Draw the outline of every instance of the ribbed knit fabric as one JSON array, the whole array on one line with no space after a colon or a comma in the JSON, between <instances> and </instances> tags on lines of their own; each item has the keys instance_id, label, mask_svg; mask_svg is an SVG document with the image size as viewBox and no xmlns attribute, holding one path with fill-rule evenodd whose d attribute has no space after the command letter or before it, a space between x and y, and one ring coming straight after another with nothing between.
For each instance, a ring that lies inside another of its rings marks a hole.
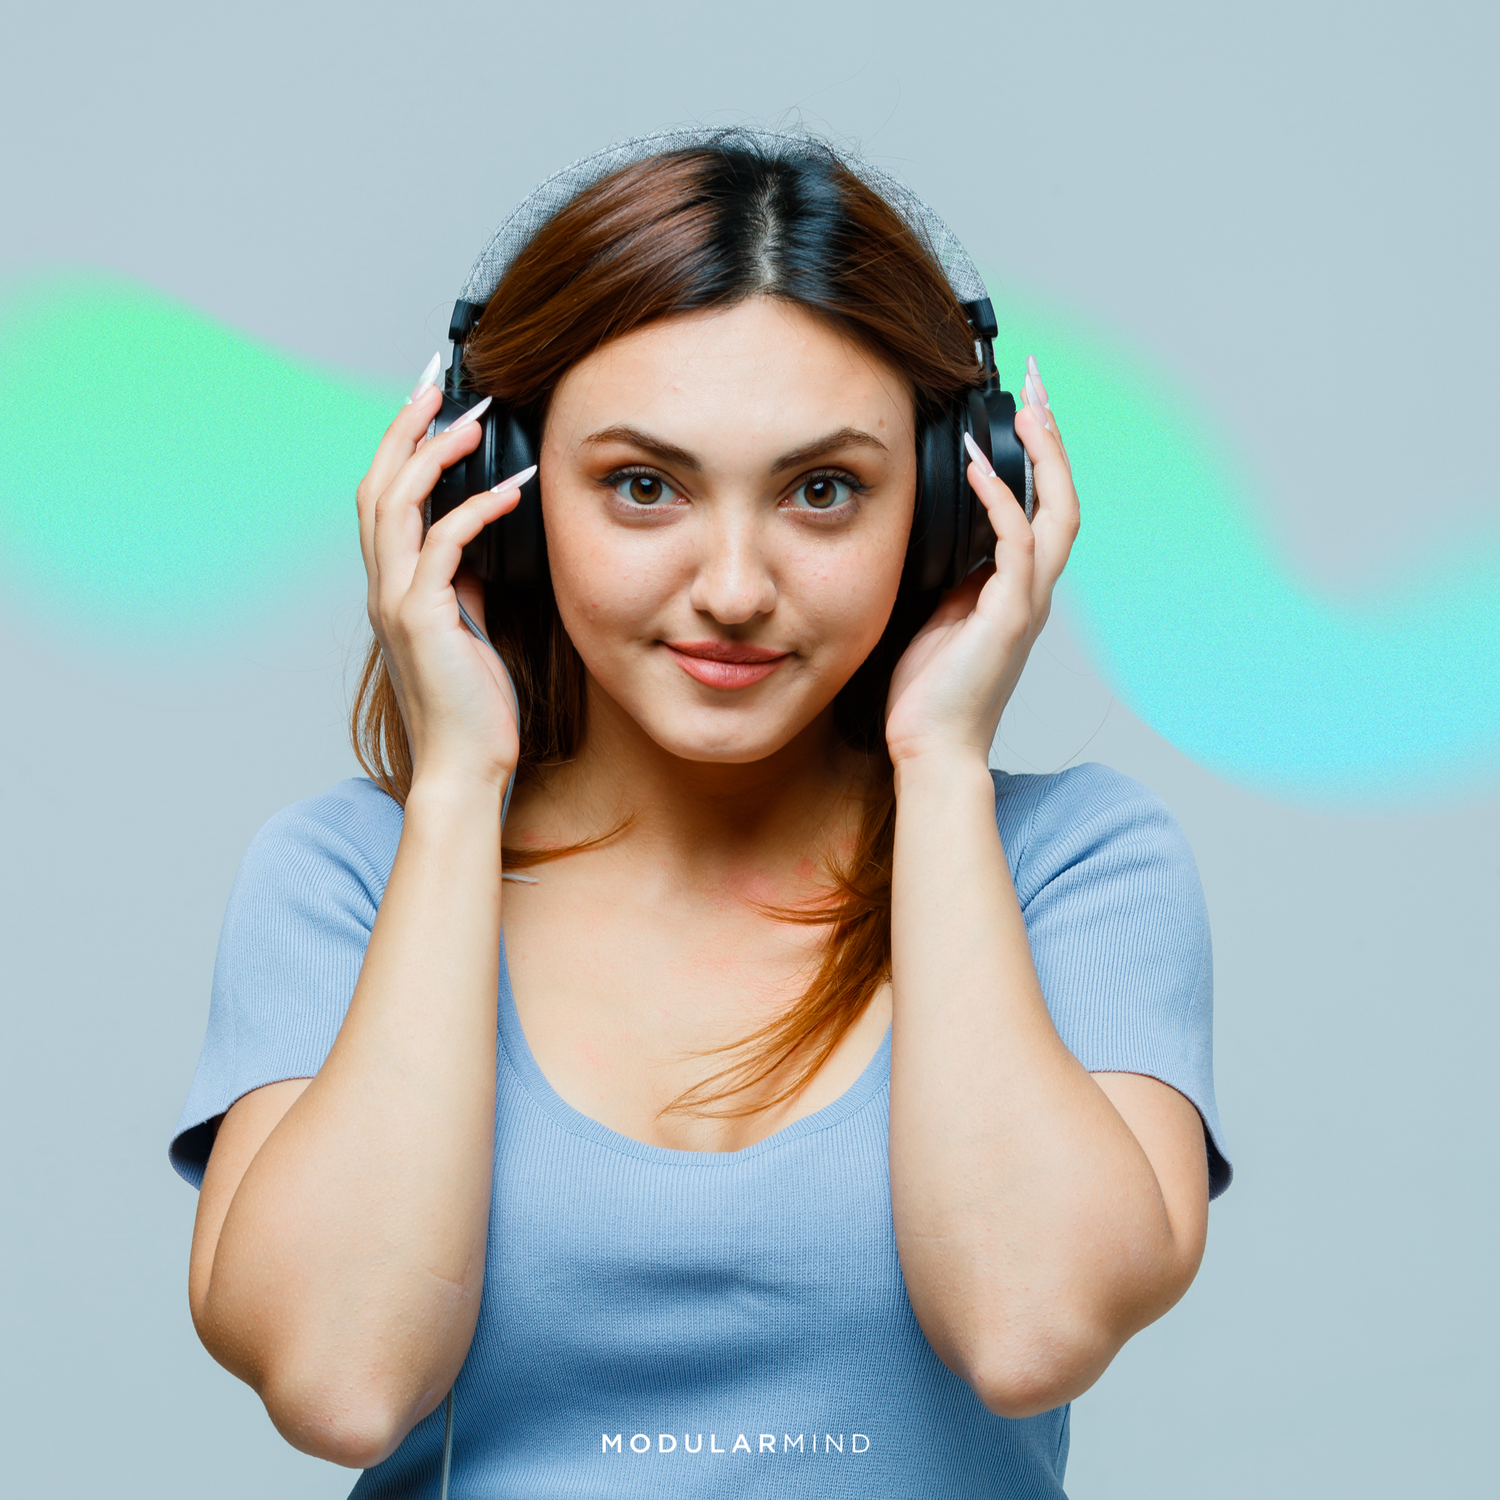
<instances>
[{"instance_id":1,"label":"ribbed knit fabric","mask_svg":"<svg viewBox=\"0 0 1500 1500\"><path fill-rule=\"evenodd\" d=\"M522 1033L502 961L494 1192L480 1323L457 1385L453 1500L908 1496L1026 1500L1061 1497L1068 1438L1068 1408L1017 1422L992 1415L935 1356L914 1319L903 1285L891 1220L888 1167L889 1036L853 1088L832 1104L740 1152L700 1153L655 1148L619 1135L568 1106L542 1077ZM1062 1038L1089 1069L1147 1072L1192 1099L1206 1123L1213 1192L1228 1186L1211 1078L1211 969L1206 916L1193 860L1173 819L1144 787L1091 764L1050 776L996 777L998 818L1046 999ZM171 1152L177 1171L199 1184L217 1116L255 1086L317 1072L344 1016L400 834L401 809L366 780L354 780L278 814L252 843L231 896L218 954L207 1039ZM354 1489L365 1500L436 1496L444 1420L440 1407Z\"/></svg>"}]
</instances>

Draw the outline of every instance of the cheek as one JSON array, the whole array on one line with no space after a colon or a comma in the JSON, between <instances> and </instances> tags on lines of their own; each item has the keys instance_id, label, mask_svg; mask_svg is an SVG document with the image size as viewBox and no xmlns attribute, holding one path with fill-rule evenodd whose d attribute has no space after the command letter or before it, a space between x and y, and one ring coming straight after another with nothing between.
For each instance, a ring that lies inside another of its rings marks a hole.
<instances>
[{"instance_id":1,"label":"cheek","mask_svg":"<svg viewBox=\"0 0 1500 1500\"><path fill-rule=\"evenodd\" d=\"M567 495L552 503L543 498L549 562L557 604L565 626L585 659L595 652L648 630L678 585L675 551L667 537L622 537L618 529L598 522L586 505L569 505ZM657 545L640 546L644 540Z\"/></svg>"},{"instance_id":2,"label":"cheek","mask_svg":"<svg viewBox=\"0 0 1500 1500\"><path fill-rule=\"evenodd\" d=\"M855 666L873 649L887 623L897 595L905 556L905 533L889 526L851 541L849 547L820 552L795 569L795 586L800 614L841 658L851 655Z\"/></svg>"},{"instance_id":3,"label":"cheek","mask_svg":"<svg viewBox=\"0 0 1500 1500\"><path fill-rule=\"evenodd\" d=\"M786 592L795 597L795 609L809 635L823 651L825 664L841 677L849 675L872 650L882 634L895 600L901 571L899 564L891 568L881 555L872 558L856 555L835 559L801 570Z\"/></svg>"}]
</instances>

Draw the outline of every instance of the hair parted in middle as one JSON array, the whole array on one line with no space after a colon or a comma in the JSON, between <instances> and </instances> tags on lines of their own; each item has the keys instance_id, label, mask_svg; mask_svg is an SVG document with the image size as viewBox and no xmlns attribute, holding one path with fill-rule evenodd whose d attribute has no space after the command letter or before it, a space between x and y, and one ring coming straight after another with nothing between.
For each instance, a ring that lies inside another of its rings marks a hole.
<instances>
[{"instance_id":1,"label":"hair parted in middle","mask_svg":"<svg viewBox=\"0 0 1500 1500\"><path fill-rule=\"evenodd\" d=\"M647 157L587 187L546 221L510 264L464 348L467 385L512 407L534 431L541 431L552 395L568 370L609 341L661 320L768 296L800 306L855 341L909 382L918 420L984 380L967 318L936 259L895 209L828 151L781 158L740 147L707 146ZM881 640L833 702L836 730L868 765L859 833L847 858L824 857L827 899L774 915L828 928L823 957L805 993L781 1017L721 1050L731 1061L668 1106L668 1111L730 1117L752 1114L793 1097L816 1073L889 976L891 881L895 820L893 773L884 738L884 707L895 663L938 599L903 583ZM520 782L537 778L576 755L586 732L585 668L564 629L545 569L539 588L522 592L492 583L486 591L486 627L515 681L522 704ZM382 789L402 803L410 789L413 765L397 701L378 643L371 643L354 706L351 730L360 764ZM517 868L591 847L595 841L558 850L505 849L506 867Z\"/></svg>"}]
</instances>

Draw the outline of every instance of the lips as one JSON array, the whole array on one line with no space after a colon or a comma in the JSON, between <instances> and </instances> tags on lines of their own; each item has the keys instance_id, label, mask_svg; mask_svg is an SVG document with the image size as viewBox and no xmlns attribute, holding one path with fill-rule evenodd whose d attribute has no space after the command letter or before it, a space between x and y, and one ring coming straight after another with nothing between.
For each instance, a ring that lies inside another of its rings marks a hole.
<instances>
[{"instance_id":1,"label":"lips","mask_svg":"<svg viewBox=\"0 0 1500 1500\"><path fill-rule=\"evenodd\" d=\"M750 686L770 676L792 653L744 643L708 640L664 642L666 648L682 669L699 682L718 689L736 689Z\"/></svg>"}]
</instances>

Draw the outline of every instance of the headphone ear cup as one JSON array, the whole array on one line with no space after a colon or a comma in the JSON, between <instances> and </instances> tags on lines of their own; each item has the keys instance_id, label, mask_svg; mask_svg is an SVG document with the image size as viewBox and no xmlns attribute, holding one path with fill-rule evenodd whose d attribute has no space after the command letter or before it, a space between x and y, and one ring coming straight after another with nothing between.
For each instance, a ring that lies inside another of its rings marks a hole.
<instances>
[{"instance_id":1,"label":"headphone ear cup","mask_svg":"<svg viewBox=\"0 0 1500 1500\"><path fill-rule=\"evenodd\" d=\"M1013 396L999 388L968 392L964 414L966 428L989 460L998 477L1008 486L1030 521L1034 505L1031 461L1015 431L1016 408ZM957 543L961 561L957 577L966 576L976 565L991 558L998 541L986 509L964 480L963 488L970 497L966 530L960 532ZM964 455L964 474L968 466Z\"/></svg>"},{"instance_id":2,"label":"headphone ear cup","mask_svg":"<svg viewBox=\"0 0 1500 1500\"><path fill-rule=\"evenodd\" d=\"M463 467L465 497L492 488L502 476L499 448L503 414L496 414L493 405L481 420L481 441ZM497 575L501 565L502 549L496 526L492 524L483 528L479 535L463 549L463 561L480 579L487 582Z\"/></svg>"},{"instance_id":3,"label":"headphone ear cup","mask_svg":"<svg viewBox=\"0 0 1500 1500\"><path fill-rule=\"evenodd\" d=\"M539 475L535 474L521 487L520 500L510 512L484 529L476 543L489 538L493 554L489 572L480 576L503 582L508 589L529 590L537 588L547 572L546 544L541 505ZM486 487L491 488L503 479L536 463L540 446L535 433L507 408L496 413L496 472Z\"/></svg>"},{"instance_id":4,"label":"headphone ear cup","mask_svg":"<svg viewBox=\"0 0 1500 1500\"><path fill-rule=\"evenodd\" d=\"M955 545L968 528L968 487L961 466L962 420L958 404L946 404L920 422L917 440L917 491L903 584L921 590L948 589L963 575L956 572Z\"/></svg>"},{"instance_id":5,"label":"headphone ear cup","mask_svg":"<svg viewBox=\"0 0 1500 1500\"><path fill-rule=\"evenodd\" d=\"M978 415L987 433L988 443L982 434L978 439L986 450L997 474L1008 486L1030 520L1033 512L1032 474L1030 460L1015 430L1016 406L1011 393L996 389L975 394L978 400Z\"/></svg>"},{"instance_id":6,"label":"headphone ear cup","mask_svg":"<svg viewBox=\"0 0 1500 1500\"><path fill-rule=\"evenodd\" d=\"M969 499L969 525L960 539L961 567L960 576L966 576L977 565L992 558L997 544L997 538L986 507L974 492L967 478L968 456L966 451L964 457L962 486ZM971 390L966 396L964 414L965 430L993 463L993 433L989 417L987 396L979 390Z\"/></svg>"},{"instance_id":7,"label":"headphone ear cup","mask_svg":"<svg viewBox=\"0 0 1500 1500\"><path fill-rule=\"evenodd\" d=\"M485 487L482 482L485 449L489 440L486 430L489 424L487 415L481 422L481 443L473 454L442 471L427 501L424 518L429 526L448 514L472 494ZM429 439L446 430L473 404L472 393L462 390L456 393L445 389L440 409L426 432Z\"/></svg>"},{"instance_id":8,"label":"headphone ear cup","mask_svg":"<svg viewBox=\"0 0 1500 1500\"><path fill-rule=\"evenodd\" d=\"M480 420L481 442L467 458L443 471L428 503L428 524L451 511L471 496L492 488L505 478L535 463L538 446L534 434L510 409L493 404ZM484 582L503 582L508 588L533 589L546 571L546 557L538 475L522 486L520 501L512 511L484 528L478 537L464 548L463 562ZM457 396L444 392L443 405L429 432L444 431L472 404L472 392L462 390Z\"/></svg>"}]
</instances>

